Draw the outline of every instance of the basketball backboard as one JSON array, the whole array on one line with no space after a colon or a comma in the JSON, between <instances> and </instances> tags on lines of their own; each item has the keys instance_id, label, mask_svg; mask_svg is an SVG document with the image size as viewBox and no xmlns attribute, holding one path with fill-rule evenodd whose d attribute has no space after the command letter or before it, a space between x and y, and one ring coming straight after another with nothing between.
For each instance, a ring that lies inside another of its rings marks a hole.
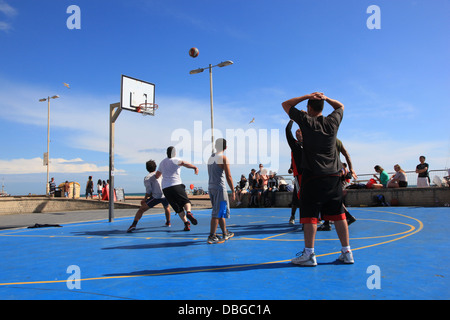
<instances>
[{"instance_id":1,"label":"basketball backboard","mask_svg":"<svg viewBox=\"0 0 450 320\"><path fill-rule=\"evenodd\" d=\"M139 107L140 105L149 103L154 104L155 102L155 85L152 83L130 77L128 76L122 75L121 90L121 100L120 105L121 109L135 112L139 112Z\"/></svg>"}]
</instances>

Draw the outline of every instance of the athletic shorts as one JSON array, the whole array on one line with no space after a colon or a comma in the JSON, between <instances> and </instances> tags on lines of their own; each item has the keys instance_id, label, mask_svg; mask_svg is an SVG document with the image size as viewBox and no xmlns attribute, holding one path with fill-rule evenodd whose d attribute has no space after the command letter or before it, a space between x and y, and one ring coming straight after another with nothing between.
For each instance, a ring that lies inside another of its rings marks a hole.
<instances>
[{"instance_id":1,"label":"athletic shorts","mask_svg":"<svg viewBox=\"0 0 450 320\"><path fill-rule=\"evenodd\" d=\"M145 201L148 207L151 208L161 203L163 206L165 208L169 206L169 203L166 198L160 198L158 199L152 197L152 196L148 198L147 197L146 201Z\"/></svg>"},{"instance_id":2,"label":"athletic shorts","mask_svg":"<svg viewBox=\"0 0 450 320\"><path fill-rule=\"evenodd\" d=\"M298 189L301 188L301 183L302 175L298 175L300 176L294 177L295 181L294 182L294 189L292 199L292 206L299 207L300 207L300 202L299 193Z\"/></svg>"},{"instance_id":3,"label":"athletic shorts","mask_svg":"<svg viewBox=\"0 0 450 320\"><path fill-rule=\"evenodd\" d=\"M209 188L208 191L210 198L212 206L212 218L229 218L230 216L230 211L229 206L228 195L227 191L221 188Z\"/></svg>"},{"instance_id":4,"label":"athletic shorts","mask_svg":"<svg viewBox=\"0 0 450 320\"><path fill-rule=\"evenodd\" d=\"M407 181L399 181L398 183L399 187L404 188L408 186L408 185Z\"/></svg>"},{"instance_id":5,"label":"athletic shorts","mask_svg":"<svg viewBox=\"0 0 450 320\"><path fill-rule=\"evenodd\" d=\"M181 185L177 185L165 188L163 191L165 197L171 206L173 210L177 213L180 213L184 211L184 205L190 202L185 191L185 185L183 184L179 184Z\"/></svg>"},{"instance_id":6,"label":"athletic shorts","mask_svg":"<svg viewBox=\"0 0 450 320\"><path fill-rule=\"evenodd\" d=\"M343 208L341 177L337 175L313 176L312 174L303 172L301 188L300 203L300 223L317 223L321 217L322 220L334 221L343 220L346 218Z\"/></svg>"},{"instance_id":7,"label":"athletic shorts","mask_svg":"<svg viewBox=\"0 0 450 320\"><path fill-rule=\"evenodd\" d=\"M417 180L417 187L429 187L429 182L427 177L418 177Z\"/></svg>"}]
</instances>

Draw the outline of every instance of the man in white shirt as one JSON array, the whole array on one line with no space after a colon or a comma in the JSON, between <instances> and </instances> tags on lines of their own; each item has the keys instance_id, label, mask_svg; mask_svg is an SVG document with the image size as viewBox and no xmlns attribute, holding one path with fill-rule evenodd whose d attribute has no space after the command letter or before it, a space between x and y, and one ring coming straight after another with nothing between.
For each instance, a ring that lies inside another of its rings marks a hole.
<instances>
[{"instance_id":1,"label":"man in white shirt","mask_svg":"<svg viewBox=\"0 0 450 320\"><path fill-rule=\"evenodd\" d=\"M169 204L163 194L161 187L161 178L156 178L155 173L156 167L156 163L152 160L146 161L146 168L149 173L144 179L144 184L146 189L146 193L144 198L141 202L141 206L137 212L134 220L132 224L127 231L129 233L135 230L138 222L141 218L144 212L158 204L162 203L165 212L166 220L166 226L171 227L170 218L170 211Z\"/></svg>"},{"instance_id":2,"label":"man in white shirt","mask_svg":"<svg viewBox=\"0 0 450 320\"><path fill-rule=\"evenodd\" d=\"M192 169L194 169L196 176L198 173L198 168L195 166L187 162L175 157L176 153L176 149L172 146L167 149L167 158L166 158L160 162L158 170L155 175L157 179L162 176L162 190L166 198L173 209L181 218L185 225L184 231L190 231L190 223L186 220L188 219L196 226L198 222L191 213L191 203L187 196L185 189L185 185L183 184L180 176L181 166Z\"/></svg>"}]
</instances>

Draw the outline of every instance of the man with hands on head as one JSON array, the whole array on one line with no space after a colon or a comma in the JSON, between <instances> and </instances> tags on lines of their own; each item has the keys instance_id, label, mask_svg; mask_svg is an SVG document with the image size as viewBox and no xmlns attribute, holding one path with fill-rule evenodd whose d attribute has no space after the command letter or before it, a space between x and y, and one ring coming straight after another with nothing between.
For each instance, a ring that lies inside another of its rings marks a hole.
<instances>
[{"instance_id":1,"label":"man with hands on head","mask_svg":"<svg viewBox=\"0 0 450 320\"><path fill-rule=\"evenodd\" d=\"M301 201L300 208L301 222L304 226L304 233L305 247L303 251L298 253L296 258L292 259L292 263L303 266L317 266L314 250L314 245L318 219L321 213L323 219L334 221L337 233L342 246L341 254L338 261L349 264L354 263L353 256L350 249L348 227L342 204L342 192L340 172L342 166L336 148L336 138L343 115L344 105L340 102L330 98L319 92L314 93L290 99L282 103L283 110L300 126L303 137L303 152L301 165L303 170L300 197ZM324 118L322 113L325 101L335 110ZM307 99L307 111L301 111L295 108L298 104Z\"/></svg>"}]
</instances>

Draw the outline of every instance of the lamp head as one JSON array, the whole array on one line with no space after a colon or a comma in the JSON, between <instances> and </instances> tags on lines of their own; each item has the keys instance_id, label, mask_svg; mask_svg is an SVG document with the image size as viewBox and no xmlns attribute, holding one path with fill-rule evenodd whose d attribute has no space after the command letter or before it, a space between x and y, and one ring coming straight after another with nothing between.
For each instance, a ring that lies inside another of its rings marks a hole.
<instances>
[{"instance_id":1,"label":"lamp head","mask_svg":"<svg viewBox=\"0 0 450 320\"><path fill-rule=\"evenodd\" d=\"M233 64L233 61L229 60L222 62L217 65L219 67L223 67L228 66Z\"/></svg>"},{"instance_id":2,"label":"lamp head","mask_svg":"<svg viewBox=\"0 0 450 320\"><path fill-rule=\"evenodd\" d=\"M202 68L198 68L200 69L191 70L190 73L191 74L197 74L202 72L205 70Z\"/></svg>"}]
</instances>

